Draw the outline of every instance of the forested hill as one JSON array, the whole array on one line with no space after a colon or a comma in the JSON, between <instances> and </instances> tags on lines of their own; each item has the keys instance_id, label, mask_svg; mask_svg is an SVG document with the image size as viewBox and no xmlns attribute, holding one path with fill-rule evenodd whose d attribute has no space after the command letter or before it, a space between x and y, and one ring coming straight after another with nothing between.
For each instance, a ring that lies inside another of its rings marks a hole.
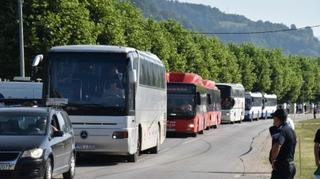
<instances>
[{"instance_id":1,"label":"forested hill","mask_svg":"<svg viewBox=\"0 0 320 179\"><path fill-rule=\"evenodd\" d=\"M131 0L135 5L141 9L146 17L151 17L157 20L162 20L172 18L180 22L186 27L195 31L206 32L245 32L268 31L272 30L296 28L293 24L290 28L282 24L277 24L269 22L257 21L253 21L243 16L223 13L219 9L208 6L185 3L181 3L177 1L157 0ZM223 42L234 42L238 43L249 42L261 47L272 48L281 48L285 54L291 54L313 56L320 56L320 43L318 39L314 37L312 29L303 29L292 32L282 32L269 34L241 35L217 35Z\"/></svg>"}]
</instances>

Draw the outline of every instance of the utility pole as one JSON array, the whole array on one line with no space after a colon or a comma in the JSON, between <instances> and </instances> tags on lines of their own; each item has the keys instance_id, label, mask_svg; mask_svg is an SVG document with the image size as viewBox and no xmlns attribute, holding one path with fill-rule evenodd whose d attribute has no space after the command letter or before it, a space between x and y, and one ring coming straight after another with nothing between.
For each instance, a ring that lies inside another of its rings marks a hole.
<instances>
[{"instance_id":1,"label":"utility pole","mask_svg":"<svg viewBox=\"0 0 320 179\"><path fill-rule=\"evenodd\" d=\"M21 77L25 77L25 69L24 52L24 43L23 26L23 0L18 0L18 5L19 21L19 34L20 50L20 75Z\"/></svg>"}]
</instances>

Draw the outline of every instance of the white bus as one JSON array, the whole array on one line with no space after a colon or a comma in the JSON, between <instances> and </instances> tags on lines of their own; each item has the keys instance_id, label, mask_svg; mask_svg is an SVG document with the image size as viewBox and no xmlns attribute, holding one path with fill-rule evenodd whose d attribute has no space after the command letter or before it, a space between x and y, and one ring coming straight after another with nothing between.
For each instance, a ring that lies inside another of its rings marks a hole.
<instances>
[{"instance_id":1,"label":"white bus","mask_svg":"<svg viewBox=\"0 0 320 179\"><path fill-rule=\"evenodd\" d=\"M263 100L263 96L262 93L256 92L254 93L250 92L246 92L245 95L245 120L252 121L256 119L257 120L261 117L262 113Z\"/></svg>"},{"instance_id":2,"label":"white bus","mask_svg":"<svg viewBox=\"0 0 320 179\"><path fill-rule=\"evenodd\" d=\"M76 45L74 46L68 46L54 47L49 51L48 58L44 60L47 74L44 80L45 94L44 98L64 98L68 99L68 104L65 108L71 119L76 137L76 148L78 152L87 152L102 153L112 155L124 155L128 156L128 162L136 162L139 154L142 150L148 150L152 153L157 153L159 149L159 145L164 142L166 135L166 114L167 106L166 83L166 73L165 66L157 56L147 52L142 52L132 48L112 46L92 45ZM42 58L42 55L38 55L33 62L35 67Z\"/></svg>"},{"instance_id":3,"label":"white bus","mask_svg":"<svg viewBox=\"0 0 320 179\"><path fill-rule=\"evenodd\" d=\"M271 114L276 111L277 107L277 96L274 94L263 94L263 104L262 115L261 117L265 119L267 118L271 118Z\"/></svg>"},{"instance_id":4,"label":"white bus","mask_svg":"<svg viewBox=\"0 0 320 179\"><path fill-rule=\"evenodd\" d=\"M0 81L0 99L41 99L42 97L42 83L40 82L26 82L6 81Z\"/></svg>"},{"instance_id":5,"label":"white bus","mask_svg":"<svg viewBox=\"0 0 320 179\"><path fill-rule=\"evenodd\" d=\"M221 119L223 123L229 123L240 122L244 119L245 111L245 90L242 84L236 84L218 83L217 86L219 89L221 93L221 102L222 114Z\"/></svg>"}]
</instances>

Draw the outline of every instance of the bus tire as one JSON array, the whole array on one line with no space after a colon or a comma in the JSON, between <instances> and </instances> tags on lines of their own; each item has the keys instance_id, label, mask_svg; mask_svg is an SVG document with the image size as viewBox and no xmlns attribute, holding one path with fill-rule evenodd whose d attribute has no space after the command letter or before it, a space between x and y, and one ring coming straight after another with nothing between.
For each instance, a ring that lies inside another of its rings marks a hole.
<instances>
[{"instance_id":1,"label":"bus tire","mask_svg":"<svg viewBox=\"0 0 320 179\"><path fill-rule=\"evenodd\" d=\"M191 136L193 137L197 137L197 133L192 133Z\"/></svg>"},{"instance_id":2,"label":"bus tire","mask_svg":"<svg viewBox=\"0 0 320 179\"><path fill-rule=\"evenodd\" d=\"M218 125L213 125L213 128L216 129L218 128Z\"/></svg>"}]
</instances>

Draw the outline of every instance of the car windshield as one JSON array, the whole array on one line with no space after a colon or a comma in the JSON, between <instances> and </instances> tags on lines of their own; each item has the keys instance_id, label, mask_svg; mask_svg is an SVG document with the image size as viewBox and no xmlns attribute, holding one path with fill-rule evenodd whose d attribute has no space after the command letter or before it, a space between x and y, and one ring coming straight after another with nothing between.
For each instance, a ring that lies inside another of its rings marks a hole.
<instances>
[{"instance_id":1,"label":"car windshield","mask_svg":"<svg viewBox=\"0 0 320 179\"><path fill-rule=\"evenodd\" d=\"M183 95L173 94L169 94L168 97L168 115L172 117L191 117L195 115L195 99L194 95L187 95L189 94Z\"/></svg>"},{"instance_id":2,"label":"car windshield","mask_svg":"<svg viewBox=\"0 0 320 179\"><path fill-rule=\"evenodd\" d=\"M47 116L43 115L27 114L1 114L0 112L0 136L3 135L44 135L46 132L47 120Z\"/></svg>"}]
</instances>

